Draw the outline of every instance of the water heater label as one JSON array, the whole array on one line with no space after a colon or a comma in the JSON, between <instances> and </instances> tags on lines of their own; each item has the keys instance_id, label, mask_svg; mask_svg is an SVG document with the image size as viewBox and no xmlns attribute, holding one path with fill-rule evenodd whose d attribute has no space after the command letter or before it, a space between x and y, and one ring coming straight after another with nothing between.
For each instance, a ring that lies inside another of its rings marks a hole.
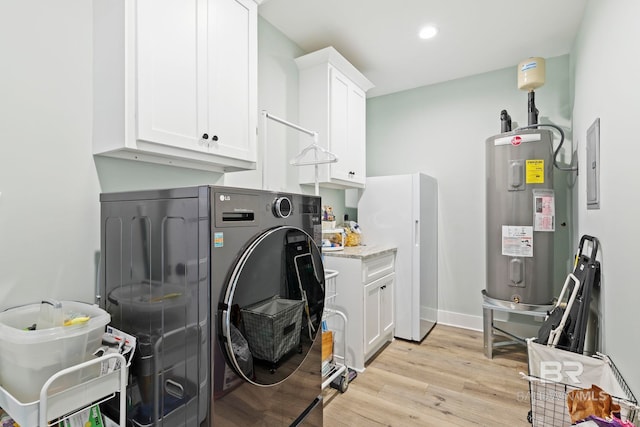
<instances>
[{"instance_id":1,"label":"water heater label","mask_svg":"<svg viewBox=\"0 0 640 427\"><path fill-rule=\"evenodd\" d=\"M502 225L502 255L514 257L533 257L533 226L512 226Z\"/></svg>"},{"instance_id":2,"label":"water heater label","mask_svg":"<svg viewBox=\"0 0 640 427\"><path fill-rule=\"evenodd\" d=\"M545 189L541 190L533 190L534 222L534 231L540 231L551 232L555 231L555 200L554 191L551 189Z\"/></svg>"},{"instance_id":3,"label":"water heater label","mask_svg":"<svg viewBox=\"0 0 640 427\"><path fill-rule=\"evenodd\" d=\"M507 145L518 146L523 143L536 142L541 140L541 133L533 133L531 134L525 134L496 138L494 141L494 145L497 146Z\"/></svg>"},{"instance_id":4,"label":"water heater label","mask_svg":"<svg viewBox=\"0 0 640 427\"><path fill-rule=\"evenodd\" d=\"M544 159L536 159L534 160L526 160L526 184L544 184Z\"/></svg>"}]
</instances>

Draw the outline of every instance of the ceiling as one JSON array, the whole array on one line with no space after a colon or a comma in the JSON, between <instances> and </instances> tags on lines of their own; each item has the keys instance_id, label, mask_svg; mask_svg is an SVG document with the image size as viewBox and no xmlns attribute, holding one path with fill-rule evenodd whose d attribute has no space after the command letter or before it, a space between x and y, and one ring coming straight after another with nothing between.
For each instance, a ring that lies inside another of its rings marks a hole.
<instances>
[{"instance_id":1,"label":"ceiling","mask_svg":"<svg viewBox=\"0 0 640 427\"><path fill-rule=\"evenodd\" d=\"M259 7L259 14L304 50L310 52L332 45L376 86L367 93L369 97L391 93L513 66L515 74L518 62L533 56L548 58L568 53L572 46L587 0L326 0L263 0ZM417 35L420 28L429 23L440 29L438 35L431 40L420 40Z\"/></svg>"}]
</instances>

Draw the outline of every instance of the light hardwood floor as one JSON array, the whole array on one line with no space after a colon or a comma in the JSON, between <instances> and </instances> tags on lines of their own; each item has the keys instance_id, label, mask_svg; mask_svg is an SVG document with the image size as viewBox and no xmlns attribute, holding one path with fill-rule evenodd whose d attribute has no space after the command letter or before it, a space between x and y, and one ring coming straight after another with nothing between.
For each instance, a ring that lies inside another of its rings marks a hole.
<instances>
[{"instance_id":1,"label":"light hardwood floor","mask_svg":"<svg viewBox=\"0 0 640 427\"><path fill-rule=\"evenodd\" d=\"M438 324L422 342L418 344L396 339L369 362L364 373L359 374L343 395L328 387L324 392L324 427L343 426L529 426L527 416L530 406L527 381L520 378L519 372L527 372L526 348L522 346L510 346L494 349L494 359L484 357L482 333Z\"/></svg>"}]
</instances>

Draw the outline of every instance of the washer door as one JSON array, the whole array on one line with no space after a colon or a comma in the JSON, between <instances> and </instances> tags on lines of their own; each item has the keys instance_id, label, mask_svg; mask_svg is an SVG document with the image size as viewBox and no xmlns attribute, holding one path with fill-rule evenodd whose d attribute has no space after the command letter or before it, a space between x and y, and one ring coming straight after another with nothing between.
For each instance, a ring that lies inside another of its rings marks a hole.
<instances>
[{"instance_id":1,"label":"washer door","mask_svg":"<svg viewBox=\"0 0 640 427\"><path fill-rule=\"evenodd\" d=\"M295 372L307 355L321 326L324 303L324 271L320 251L311 236L299 228L286 226L271 229L258 236L239 257L227 284L224 300L220 313L223 346L232 369L247 381L260 386L271 386L279 383Z\"/></svg>"}]
</instances>

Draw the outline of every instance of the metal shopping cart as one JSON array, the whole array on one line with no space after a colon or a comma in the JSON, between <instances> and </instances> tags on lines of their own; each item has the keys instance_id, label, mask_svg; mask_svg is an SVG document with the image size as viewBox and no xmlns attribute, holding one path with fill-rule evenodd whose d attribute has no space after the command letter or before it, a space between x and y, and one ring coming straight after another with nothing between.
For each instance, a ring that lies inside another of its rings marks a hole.
<instances>
[{"instance_id":1,"label":"metal shopping cart","mask_svg":"<svg viewBox=\"0 0 640 427\"><path fill-rule=\"evenodd\" d=\"M338 271L332 270L325 270L325 305L323 319L323 325L327 325L328 318L337 318L341 319L341 325L336 324L340 322L331 322L332 327L335 329L340 326L343 337L343 353L340 355L333 351L330 360L323 360L323 377L322 390L331 384L342 393L347 391L350 379L351 372L356 373L348 368L346 359L347 351L347 324L348 320L346 315L333 307L334 302L337 295L337 281ZM333 341L333 331L326 330L325 333L331 332L331 341ZM323 339L323 347L326 345ZM333 346L333 342L327 344ZM324 327L322 329L329 329Z\"/></svg>"},{"instance_id":2,"label":"metal shopping cart","mask_svg":"<svg viewBox=\"0 0 640 427\"><path fill-rule=\"evenodd\" d=\"M528 339L527 344L529 364L529 375L521 373L522 377L529 381L530 388L531 410L529 414L529 422L535 427L561 427L568 426L572 423L568 407L568 394L575 390L588 390L594 383L611 396L613 401L621 406L620 420L633 422L636 418L639 409L636 399L613 362L608 356L598 353L594 356L588 356L536 343L533 339ZM585 392L584 397L598 399L600 396L590 396Z\"/></svg>"}]
</instances>

